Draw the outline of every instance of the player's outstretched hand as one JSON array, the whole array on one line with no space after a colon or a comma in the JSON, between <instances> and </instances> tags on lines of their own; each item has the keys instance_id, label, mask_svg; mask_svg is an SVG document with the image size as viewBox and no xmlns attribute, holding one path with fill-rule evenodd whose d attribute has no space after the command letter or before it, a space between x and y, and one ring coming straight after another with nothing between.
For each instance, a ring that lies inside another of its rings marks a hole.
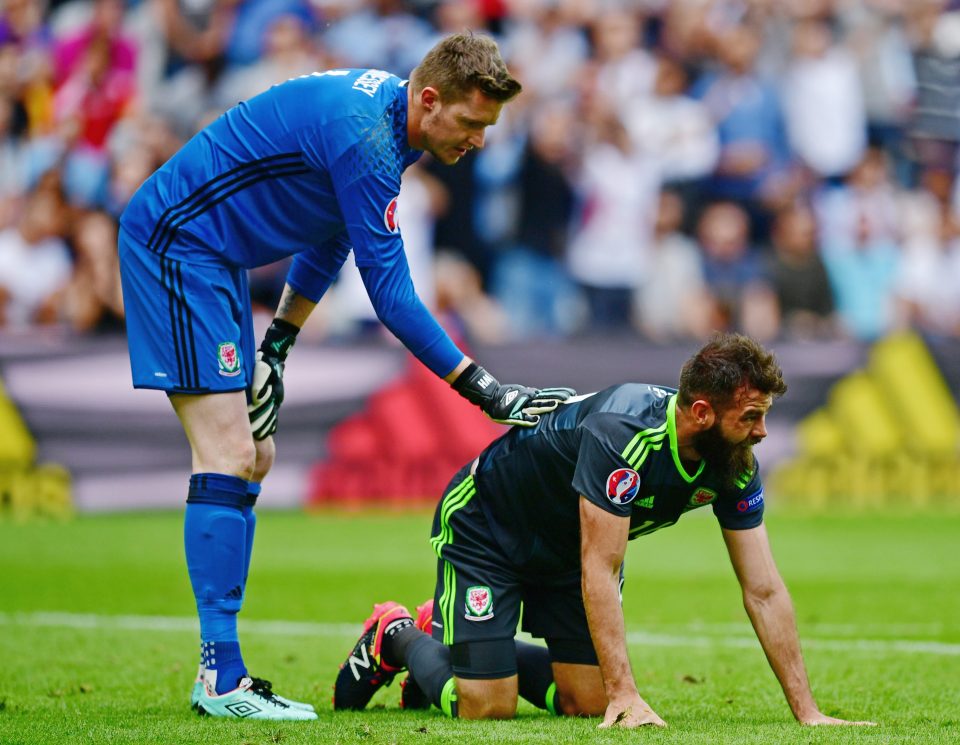
<instances>
[{"instance_id":1,"label":"player's outstretched hand","mask_svg":"<svg viewBox=\"0 0 960 745\"><path fill-rule=\"evenodd\" d=\"M653 726L666 727L666 722L659 717L639 695L635 695L621 701L611 701L606 710L603 721L598 727L602 729L615 727L624 728L635 728L643 726Z\"/></svg>"},{"instance_id":2,"label":"player's outstretched hand","mask_svg":"<svg viewBox=\"0 0 960 745\"><path fill-rule=\"evenodd\" d=\"M541 415L552 411L559 405L576 394L575 390L567 388L551 388L537 389L515 384L502 384L481 366L472 362L451 385L462 396L479 407L492 420L502 424L522 426L535 426L539 421Z\"/></svg>"},{"instance_id":3,"label":"player's outstretched hand","mask_svg":"<svg viewBox=\"0 0 960 745\"><path fill-rule=\"evenodd\" d=\"M280 319L274 319L267 331L256 357L253 380L248 397L248 414L253 435L258 440L262 440L274 433L277 428L279 408L284 398L283 377L285 360L299 330L296 326Z\"/></svg>"},{"instance_id":4,"label":"player's outstretched hand","mask_svg":"<svg viewBox=\"0 0 960 745\"><path fill-rule=\"evenodd\" d=\"M828 716L818 712L816 714L801 718L800 723L806 726L877 726L877 722L867 721L858 721L846 720Z\"/></svg>"}]
</instances>

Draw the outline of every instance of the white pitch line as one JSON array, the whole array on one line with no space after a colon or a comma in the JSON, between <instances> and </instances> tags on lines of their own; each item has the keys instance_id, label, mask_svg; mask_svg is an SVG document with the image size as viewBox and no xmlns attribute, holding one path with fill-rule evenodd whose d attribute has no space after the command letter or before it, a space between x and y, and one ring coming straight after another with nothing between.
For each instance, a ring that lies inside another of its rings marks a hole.
<instances>
[{"instance_id":1,"label":"white pitch line","mask_svg":"<svg viewBox=\"0 0 960 745\"><path fill-rule=\"evenodd\" d=\"M198 633L199 628L197 618L173 616L83 614L63 612L0 613L0 626L14 626L83 629ZM804 648L873 653L918 653L945 656L960 656L960 644L910 639L832 639L812 637L808 634L803 640ZM659 634L642 631L629 631L626 638L630 644L653 647L697 647L756 648L759 644L755 637L743 635L727 635L723 636L703 635L706 624L695 623L689 625L691 634ZM289 637L354 637L362 626L358 623L327 623L240 619L241 633Z\"/></svg>"}]
</instances>

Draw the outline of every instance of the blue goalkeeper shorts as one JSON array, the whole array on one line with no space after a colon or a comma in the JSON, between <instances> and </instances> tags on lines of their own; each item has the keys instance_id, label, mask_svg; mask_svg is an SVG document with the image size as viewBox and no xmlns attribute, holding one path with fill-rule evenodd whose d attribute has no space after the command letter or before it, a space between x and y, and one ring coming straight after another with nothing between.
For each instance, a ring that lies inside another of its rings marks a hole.
<instances>
[{"instance_id":1,"label":"blue goalkeeper shorts","mask_svg":"<svg viewBox=\"0 0 960 745\"><path fill-rule=\"evenodd\" d=\"M245 390L251 385L256 351L246 269L220 265L200 265L184 263L151 252L121 229L119 233L119 256L128 343L134 387L164 390L169 393L212 393Z\"/></svg>"}]
</instances>

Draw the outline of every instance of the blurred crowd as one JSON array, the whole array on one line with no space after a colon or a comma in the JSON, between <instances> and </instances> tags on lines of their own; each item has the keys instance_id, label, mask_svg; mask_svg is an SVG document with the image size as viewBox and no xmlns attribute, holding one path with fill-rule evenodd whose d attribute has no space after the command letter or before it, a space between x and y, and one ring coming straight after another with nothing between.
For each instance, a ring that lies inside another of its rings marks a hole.
<instances>
[{"instance_id":1,"label":"blurred crowd","mask_svg":"<svg viewBox=\"0 0 960 745\"><path fill-rule=\"evenodd\" d=\"M762 339L875 338L906 325L932 335L960 337L960 189L956 180L960 137L960 4L954 0L0 0L0 328L21 329L52 323L86 334L123 329L116 252L116 220L138 185L198 129L237 102L291 77L337 67L375 67L404 76L442 35L470 28L494 35L524 91L489 132L486 146L451 169L423 159L405 175L399 213L416 285L427 303L461 323L468 335L485 342L594 333L634 333L658 342L702 338L713 329L741 330ZM346 271L327 307L324 333L351 334L364 328L371 314L355 276ZM283 287L285 265L252 271L253 299L269 312Z\"/></svg>"}]
</instances>

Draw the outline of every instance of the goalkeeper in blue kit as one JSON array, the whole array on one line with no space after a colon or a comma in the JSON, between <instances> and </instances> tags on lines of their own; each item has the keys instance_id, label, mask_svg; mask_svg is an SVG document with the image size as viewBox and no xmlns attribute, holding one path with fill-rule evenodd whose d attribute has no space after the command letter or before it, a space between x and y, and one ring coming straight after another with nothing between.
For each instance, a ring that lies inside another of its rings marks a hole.
<instances>
[{"instance_id":1,"label":"goalkeeper in blue kit","mask_svg":"<svg viewBox=\"0 0 960 745\"><path fill-rule=\"evenodd\" d=\"M450 166L472 149L482 147L486 128L496 123L503 106L520 92L520 84L509 74L493 40L461 33L438 42L406 81L379 70L331 70L290 80L234 107L197 134L141 186L120 218L119 253L134 387L165 390L186 433L193 455L184 526L185 557L200 619L201 663L190 701L201 712L216 716L270 719L315 719L313 707L276 695L269 682L249 675L240 652L236 617L243 603L256 523L254 509L262 481L272 464L284 365L299 330L351 252L378 317L422 363L497 422L530 427L574 392L503 384L460 351L419 300L412 285L396 215L401 173L425 151ZM254 340L246 270L294 256L278 311L258 351Z\"/></svg>"}]
</instances>

